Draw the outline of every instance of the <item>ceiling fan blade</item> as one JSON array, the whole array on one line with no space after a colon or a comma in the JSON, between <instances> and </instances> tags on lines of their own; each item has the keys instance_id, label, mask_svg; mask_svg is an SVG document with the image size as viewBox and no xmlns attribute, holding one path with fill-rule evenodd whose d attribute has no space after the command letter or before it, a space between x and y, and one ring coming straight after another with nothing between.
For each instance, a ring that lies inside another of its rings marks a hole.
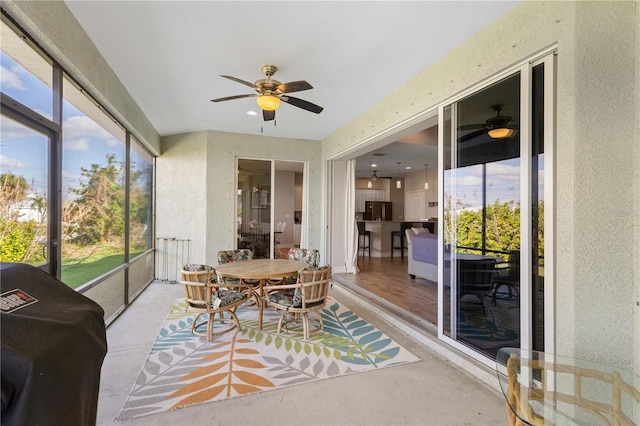
<instances>
[{"instance_id":1,"label":"ceiling fan blade","mask_svg":"<svg viewBox=\"0 0 640 426\"><path fill-rule=\"evenodd\" d=\"M258 95L256 94L247 94L243 95L238 95L220 98L210 100L213 102L218 102L231 100L250 97L255 97Z\"/></svg>"},{"instance_id":2,"label":"ceiling fan blade","mask_svg":"<svg viewBox=\"0 0 640 426\"><path fill-rule=\"evenodd\" d=\"M271 111L265 110L263 110L263 117L264 121L273 121L275 118L275 110Z\"/></svg>"},{"instance_id":3,"label":"ceiling fan blade","mask_svg":"<svg viewBox=\"0 0 640 426\"><path fill-rule=\"evenodd\" d=\"M464 125L458 127L458 130L472 130L481 129L485 127L487 125L484 123L478 123L474 124L470 124Z\"/></svg>"},{"instance_id":4,"label":"ceiling fan blade","mask_svg":"<svg viewBox=\"0 0 640 426\"><path fill-rule=\"evenodd\" d=\"M257 89L254 83L251 83L246 81L232 76L222 75L220 76L234 81L239 83L250 87L254 89Z\"/></svg>"},{"instance_id":5,"label":"ceiling fan blade","mask_svg":"<svg viewBox=\"0 0 640 426\"><path fill-rule=\"evenodd\" d=\"M465 142L477 137L481 135L486 133L487 131L484 127L483 129L477 130L461 136L458 139L459 142Z\"/></svg>"},{"instance_id":6,"label":"ceiling fan blade","mask_svg":"<svg viewBox=\"0 0 640 426\"><path fill-rule=\"evenodd\" d=\"M284 102L288 103L292 105L306 110L318 114L323 111L323 107L317 105L307 101L298 98L287 96L281 96L280 99Z\"/></svg>"},{"instance_id":7,"label":"ceiling fan blade","mask_svg":"<svg viewBox=\"0 0 640 426\"><path fill-rule=\"evenodd\" d=\"M280 84L277 88L280 92L284 93L288 93L301 91L308 90L314 88L309 83L303 80L296 81Z\"/></svg>"}]
</instances>

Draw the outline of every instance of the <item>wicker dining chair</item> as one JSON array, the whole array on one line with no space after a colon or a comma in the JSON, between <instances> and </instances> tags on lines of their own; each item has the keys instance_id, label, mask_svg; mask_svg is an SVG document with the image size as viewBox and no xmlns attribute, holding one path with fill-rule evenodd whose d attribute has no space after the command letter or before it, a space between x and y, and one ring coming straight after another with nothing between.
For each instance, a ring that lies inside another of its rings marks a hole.
<instances>
[{"instance_id":1,"label":"wicker dining chair","mask_svg":"<svg viewBox=\"0 0 640 426\"><path fill-rule=\"evenodd\" d=\"M297 282L293 284L267 285L268 305L281 312L277 332L281 333L283 329L289 333L302 334L305 340L309 339L309 335L323 329L323 323L320 311L326 304L332 277L331 264L317 269L306 269L300 272ZM314 317L309 316L313 313Z\"/></svg>"},{"instance_id":2,"label":"wicker dining chair","mask_svg":"<svg viewBox=\"0 0 640 426\"><path fill-rule=\"evenodd\" d=\"M254 279L240 279L228 277L220 278L219 284L223 285L228 288L247 293L247 295L252 297L258 305L260 302L260 293L259 295L260 280ZM235 250L223 250L218 252L217 256L219 265L232 262L252 260L254 256L254 252L249 249L239 249Z\"/></svg>"},{"instance_id":3,"label":"wicker dining chair","mask_svg":"<svg viewBox=\"0 0 640 426\"><path fill-rule=\"evenodd\" d=\"M241 330L241 325L235 313L236 309L247 300L247 294L230 289L224 288L212 279L216 271L213 267L206 265L187 264L183 266L181 283L184 287L186 295L187 310L198 313L192 322L191 333L195 335L206 337L208 341L212 341L214 337L236 329ZM214 322L226 323L227 327L214 333ZM199 321L204 314L207 318ZM202 326L206 326L205 330L201 331Z\"/></svg>"}]
</instances>

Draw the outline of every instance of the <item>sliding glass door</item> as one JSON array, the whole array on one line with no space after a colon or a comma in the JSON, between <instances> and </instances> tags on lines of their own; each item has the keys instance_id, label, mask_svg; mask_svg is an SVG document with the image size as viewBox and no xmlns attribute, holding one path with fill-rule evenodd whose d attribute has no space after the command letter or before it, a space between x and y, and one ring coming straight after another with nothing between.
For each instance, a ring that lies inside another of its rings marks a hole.
<instances>
[{"instance_id":1,"label":"sliding glass door","mask_svg":"<svg viewBox=\"0 0 640 426\"><path fill-rule=\"evenodd\" d=\"M267 160L238 159L237 219L237 249L251 249L254 253L254 258L271 258L271 190L272 184L271 161Z\"/></svg>"},{"instance_id":2,"label":"sliding glass door","mask_svg":"<svg viewBox=\"0 0 640 426\"><path fill-rule=\"evenodd\" d=\"M274 258L287 257L288 250L292 247L299 246L302 232L303 204L303 175L304 163L288 161L270 160L238 159L237 214L237 248L253 249L254 258Z\"/></svg>"},{"instance_id":3,"label":"sliding glass door","mask_svg":"<svg viewBox=\"0 0 640 426\"><path fill-rule=\"evenodd\" d=\"M528 64L509 75L443 108L442 113L444 154L442 158L443 196L443 227L441 305L440 331L443 338L452 340L461 347L490 359L503 347L519 347L545 350L544 322L545 312L545 222L545 185L553 178L545 169L545 143L550 144L552 140L545 131L545 120L554 111L549 94L549 65L542 60L534 66Z\"/></svg>"}]
</instances>

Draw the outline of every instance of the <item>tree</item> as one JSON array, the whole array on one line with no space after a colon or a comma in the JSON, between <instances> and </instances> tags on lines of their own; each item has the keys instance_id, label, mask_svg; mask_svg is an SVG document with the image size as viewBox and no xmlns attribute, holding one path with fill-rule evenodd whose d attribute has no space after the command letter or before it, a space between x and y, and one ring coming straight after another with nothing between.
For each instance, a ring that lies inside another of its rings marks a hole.
<instances>
[{"instance_id":1,"label":"tree","mask_svg":"<svg viewBox=\"0 0 640 426\"><path fill-rule=\"evenodd\" d=\"M9 172L7 173L0 174L0 193L2 197L2 203L0 203L0 217L17 219L19 211L14 207L19 203L25 200L27 192L30 188L30 186L23 176L19 176Z\"/></svg>"},{"instance_id":2,"label":"tree","mask_svg":"<svg viewBox=\"0 0 640 426\"><path fill-rule=\"evenodd\" d=\"M124 233L124 205L123 164L118 164L113 154L107 154L106 159L106 165L92 164L90 168L81 168L81 181L78 187L69 189L73 198L65 204L62 211L67 223L65 232L72 242L83 244L92 244L102 242L107 242L116 237L122 237Z\"/></svg>"}]
</instances>

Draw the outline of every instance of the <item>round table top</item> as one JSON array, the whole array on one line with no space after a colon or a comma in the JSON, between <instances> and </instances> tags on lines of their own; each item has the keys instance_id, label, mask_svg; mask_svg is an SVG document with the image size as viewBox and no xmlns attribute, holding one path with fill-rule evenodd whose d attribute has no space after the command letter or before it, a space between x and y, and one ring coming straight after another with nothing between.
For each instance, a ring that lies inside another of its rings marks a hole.
<instances>
[{"instance_id":1,"label":"round table top","mask_svg":"<svg viewBox=\"0 0 640 426\"><path fill-rule=\"evenodd\" d=\"M236 278L253 279L260 279L273 278L291 275L295 275L303 269L309 266L306 262L286 259L254 259L250 260L231 262L216 266L215 269L217 274L223 276Z\"/></svg>"}]
</instances>

